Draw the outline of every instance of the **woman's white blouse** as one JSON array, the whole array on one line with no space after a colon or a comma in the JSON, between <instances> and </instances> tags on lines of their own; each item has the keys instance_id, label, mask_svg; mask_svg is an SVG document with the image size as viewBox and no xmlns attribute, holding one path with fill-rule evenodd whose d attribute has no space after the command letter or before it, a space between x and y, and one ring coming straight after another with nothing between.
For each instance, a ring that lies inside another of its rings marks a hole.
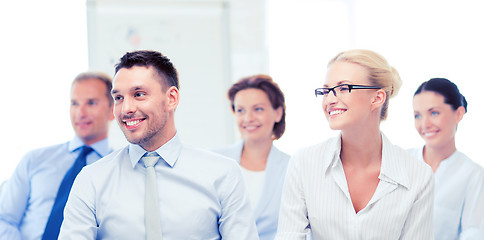
<instances>
[{"instance_id":1,"label":"woman's white blouse","mask_svg":"<svg viewBox=\"0 0 484 240\"><path fill-rule=\"evenodd\" d=\"M380 181L374 194L366 207L356 213L351 201L344 172L340 158L341 142L341 136L330 139L320 144L300 150L292 157L288 167L281 205L277 239L304 239L305 234L310 228L314 240L323 239L349 239L353 240L364 239L433 239L433 201L434 183L432 170L428 165L411 157L409 153L399 147L392 145L382 133L382 163L379 177Z\"/></svg>"},{"instance_id":2,"label":"woman's white blouse","mask_svg":"<svg viewBox=\"0 0 484 240\"><path fill-rule=\"evenodd\" d=\"M265 170L263 171L255 171L249 170L244 167L241 166L242 174L245 182L248 195L252 206L257 206L258 201L262 193L262 188L263 190L265 176L266 174Z\"/></svg>"},{"instance_id":3,"label":"woman's white blouse","mask_svg":"<svg viewBox=\"0 0 484 240\"><path fill-rule=\"evenodd\" d=\"M434 227L435 231L435 239L442 240L458 239L462 240L467 239L484 240L484 169L470 159L463 153L456 151L448 158L441 162L435 173ZM423 163L423 147L408 150Z\"/></svg>"}]
</instances>

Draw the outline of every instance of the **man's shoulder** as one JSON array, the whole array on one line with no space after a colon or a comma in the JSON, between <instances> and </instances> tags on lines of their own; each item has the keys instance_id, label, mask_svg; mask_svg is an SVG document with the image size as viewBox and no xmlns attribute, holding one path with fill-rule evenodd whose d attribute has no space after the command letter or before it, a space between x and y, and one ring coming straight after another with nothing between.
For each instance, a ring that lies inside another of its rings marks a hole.
<instances>
[{"instance_id":1,"label":"man's shoulder","mask_svg":"<svg viewBox=\"0 0 484 240\"><path fill-rule=\"evenodd\" d=\"M221 154L221 153L213 151L187 145L183 145L183 149L182 150L181 155L186 155L197 156L198 160L199 161L203 161L209 163L209 162L214 163L226 164L230 165L237 164L234 159L231 158Z\"/></svg>"},{"instance_id":2,"label":"man's shoulder","mask_svg":"<svg viewBox=\"0 0 484 240\"><path fill-rule=\"evenodd\" d=\"M64 151L68 151L68 143L70 142L62 142L64 143L60 143L42 147L35 148L29 151L28 150L28 154L41 154L54 152L60 150Z\"/></svg>"},{"instance_id":3,"label":"man's shoulder","mask_svg":"<svg viewBox=\"0 0 484 240\"><path fill-rule=\"evenodd\" d=\"M183 146L179 159L179 161L185 162L181 164L190 164L191 166L195 166L206 171L216 175L224 175L224 173L231 172L235 170L235 169L239 170L239 166L236 160L218 153L214 152L204 149L196 147L184 145Z\"/></svg>"},{"instance_id":4,"label":"man's shoulder","mask_svg":"<svg viewBox=\"0 0 484 240\"><path fill-rule=\"evenodd\" d=\"M24 159L28 159L30 161L37 159L41 159L56 158L61 154L66 154L69 152L68 147L68 142L63 142L65 143L61 143L44 147L33 149L29 151L24 155Z\"/></svg>"},{"instance_id":5,"label":"man's shoulder","mask_svg":"<svg viewBox=\"0 0 484 240\"><path fill-rule=\"evenodd\" d=\"M127 147L123 147L125 148L118 149L95 162L84 167L77 177L83 181L88 182L94 182L98 184L102 184L107 183L114 173L119 172L118 170L130 162L122 161L127 158L128 154Z\"/></svg>"},{"instance_id":6,"label":"man's shoulder","mask_svg":"<svg viewBox=\"0 0 484 240\"><path fill-rule=\"evenodd\" d=\"M86 168L99 168L103 169L108 168L115 166L120 161L125 158L128 154L128 146L122 148L120 148L108 154L97 161L85 167Z\"/></svg>"},{"instance_id":7,"label":"man's shoulder","mask_svg":"<svg viewBox=\"0 0 484 240\"><path fill-rule=\"evenodd\" d=\"M230 158L235 158L233 159L239 158L243 147L243 141L241 141L234 144L227 146L216 148L210 149L210 151L226 156Z\"/></svg>"}]
</instances>

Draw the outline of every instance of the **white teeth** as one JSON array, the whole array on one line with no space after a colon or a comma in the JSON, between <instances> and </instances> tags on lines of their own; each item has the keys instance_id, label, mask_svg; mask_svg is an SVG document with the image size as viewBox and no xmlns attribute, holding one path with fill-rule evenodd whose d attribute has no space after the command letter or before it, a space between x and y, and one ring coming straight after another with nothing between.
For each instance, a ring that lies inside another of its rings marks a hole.
<instances>
[{"instance_id":1,"label":"white teeth","mask_svg":"<svg viewBox=\"0 0 484 240\"><path fill-rule=\"evenodd\" d=\"M132 126L137 124L142 121L140 120L136 120L134 121L127 121L126 124L128 126Z\"/></svg>"},{"instance_id":2,"label":"white teeth","mask_svg":"<svg viewBox=\"0 0 484 240\"><path fill-rule=\"evenodd\" d=\"M431 136L432 136L436 134L436 132L426 132L422 134L426 137Z\"/></svg>"},{"instance_id":3,"label":"white teeth","mask_svg":"<svg viewBox=\"0 0 484 240\"><path fill-rule=\"evenodd\" d=\"M254 126L246 126L247 131L248 130L253 130L257 128Z\"/></svg>"},{"instance_id":4,"label":"white teeth","mask_svg":"<svg viewBox=\"0 0 484 240\"><path fill-rule=\"evenodd\" d=\"M330 111L329 114L330 116L338 114L341 114L345 111L343 110L333 110L335 111Z\"/></svg>"}]
</instances>

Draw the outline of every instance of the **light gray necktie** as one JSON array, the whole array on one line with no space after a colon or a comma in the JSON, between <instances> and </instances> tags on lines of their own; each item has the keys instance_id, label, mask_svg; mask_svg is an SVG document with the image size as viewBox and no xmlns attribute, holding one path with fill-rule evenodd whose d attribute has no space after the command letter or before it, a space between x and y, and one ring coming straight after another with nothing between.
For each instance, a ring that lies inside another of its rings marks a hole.
<instances>
[{"instance_id":1,"label":"light gray necktie","mask_svg":"<svg viewBox=\"0 0 484 240\"><path fill-rule=\"evenodd\" d=\"M161 222L160 211L156 178L156 174L154 168L154 166L161 157L155 152L147 152L142 159L143 162L146 169L145 194L145 209L144 207L145 216L146 240L162 240Z\"/></svg>"}]
</instances>

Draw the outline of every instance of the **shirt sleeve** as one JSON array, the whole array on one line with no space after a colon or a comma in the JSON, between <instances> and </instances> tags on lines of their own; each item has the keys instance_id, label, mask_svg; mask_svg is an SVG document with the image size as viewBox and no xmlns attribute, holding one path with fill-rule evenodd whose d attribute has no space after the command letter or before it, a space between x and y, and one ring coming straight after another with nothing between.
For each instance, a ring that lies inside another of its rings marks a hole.
<instances>
[{"instance_id":1,"label":"shirt sleeve","mask_svg":"<svg viewBox=\"0 0 484 240\"><path fill-rule=\"evenodd\" d=\"M90 181L89 178L85 172L81 170L74 182L67 202L64 211L64 219L60 231L58 240L67 240L71 239L76 240L95 240L97 235L97 226L95 202L95 193L93 185Z\"/></svg>"},{"instance_id":2,"label":"shirt sleeve","mask_svg":"<svg viewBox=\"0 0 484 240\"><path fill-rule=\"evenodd\" d=\"M252 210L240 168L235 163L224 180L221 198L221 216L219 219L219 229L222 239L258 240L259 239Z\"/></svg>"},{"instance_id":3,"label":"shirt sleeve","mask_svg":"<svg viewBox=\"0 0 484 240\"><path fill-rule=\"evenodd\" d=\"M280 240L287 239L294 240L298 239L302 240L306 239L306 236L309 229L309 223L307 210L305 197L303 189L299 162L296 154L290 161L288 167L282 195L281 206L279 214L278 232L275 239Z\"/></svg>"},{"instance_id":4,"label":"shirt sleeve","mask_svg":"<svg viewBox=\"0 0 484 240\"><path fill-rule=\"evenodd\" d=\"M481 170L478 175L477 173L469 182L469 185L467 186L466 193L461 222L462 224L462 231L460 235L460 240L467 240L482 239L484 235L484 171Z\"/></svg>"},{"instance_id":5,"label":"shirt sleeve","mask_svg":"<svg viewBox=\"0 0 484 240\"><path fill-rule=\"evenodd\" d=\"M418 179L414 182L420 182L424 183L422 188L418 194L416 199L414 203L411 208L404 226L402 232L401 238L399 238L403 240L424 239L434 239L434 233L433 220L434 212L433 214L434 192L434 180L433 173L429 167L425 173L421 175L422 179Z\"/></svg>"},{"instance_id":6,"label":"shirt sleeve","mask_svg":"<svg viewBox=\"0 0 484 240\"><path fill-rule=\"evenodd\" d=\"M30 183L28 165L31 154L27 154L19 163L12 175L5 184L0 197L0 235L2 239L21 240L21 235L19 229L20 222L21 222L26 210L28 202L30 190Z\"/></svg>"}]
</instances>

